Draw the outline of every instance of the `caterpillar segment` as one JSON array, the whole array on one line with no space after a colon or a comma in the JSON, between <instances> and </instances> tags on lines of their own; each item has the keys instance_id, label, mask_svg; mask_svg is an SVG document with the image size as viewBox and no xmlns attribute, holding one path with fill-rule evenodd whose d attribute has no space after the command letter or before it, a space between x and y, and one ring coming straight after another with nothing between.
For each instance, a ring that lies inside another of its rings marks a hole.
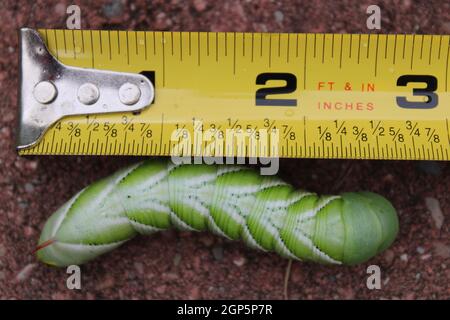
<instances>
[{"instance_id":1,"label":"caterpillar segment","mask_svg":"<svg viewBox=\"0 0 450 320\"><path fill-rule=\"evenodd\" d=\"M369 192L354 192L333 196L319 196L314 193L297 190L277 177L261 176L257 172L245 166L175 165L168 160L152 159L126 168L85 188L68 201L51 216L45 225L40 238L37 253L38 259L47 264L58 266L82 264L118 247L138 234L149 235L172 227L189 231L209 231L232 240L242 239L249 247L265 251L274 251L286 258L329 264L351 265L364 262L387 248L394 240L398 231L398 218L395 210L388 200L379 195Z\"/></svg>"}]
</instances>

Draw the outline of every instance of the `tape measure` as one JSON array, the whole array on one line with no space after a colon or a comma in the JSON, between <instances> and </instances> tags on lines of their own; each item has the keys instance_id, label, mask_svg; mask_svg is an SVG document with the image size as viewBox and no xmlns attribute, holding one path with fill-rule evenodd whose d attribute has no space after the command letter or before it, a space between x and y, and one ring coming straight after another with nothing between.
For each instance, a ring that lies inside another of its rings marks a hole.
<instances>
[{"instance_id":1,"label":"tape measure","mask_svg":"<svg viewBox=\"0 0 450 320\"><path fill-rule=\"evenodd\" d=\"M279 157L300 158L403 159L449 160L450 146L449 120L450 116L450 37L446 35L310 34L191 32L158 32L67 30L40 30L39 34L51 54L60 62L68 66L144 75L154 87L151 105L139 106L139 113L133 113L133 107L96 113L87 105L76 115L49 120L38 139L31 143L19 142L19 154L24 155L130 155L167 156L172 154L175 145L174 134L195 137L195 130L223 137L227 131L244 132L257 139L260 132L277 130L279 134L270 144L277 144ZM23 102L30 93L24 92L27 76L22 58L22 115L26 107ZM189 141L193 154L205 154L206 142L194 145L195 138ZM39 109L53 119L50 107L38 104ZM250 144L247 140L242 142L246 156L250 155ZM93 93L112 98L116 93L103 94L101 88ZM58 81L44 72L40 80ZM24 137L30 129L24 130Z\"/></svg>"}]
</instances>

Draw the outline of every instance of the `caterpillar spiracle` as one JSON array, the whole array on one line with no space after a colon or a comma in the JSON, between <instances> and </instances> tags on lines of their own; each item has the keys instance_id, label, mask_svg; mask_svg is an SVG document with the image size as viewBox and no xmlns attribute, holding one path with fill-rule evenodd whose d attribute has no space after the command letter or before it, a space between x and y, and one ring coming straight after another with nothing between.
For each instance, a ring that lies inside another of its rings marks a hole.
<instances>
[{"instance_id":1,"label":"caterpillar spiracle","mask_svg":"<svg viewBox=\"0 0 450 320\"><path fill-rule=\"evenodd\" d=\"M334 196L319 196L314 193L294 190L292 186L273 176L263 176L248 167L221 165L174 165L169 160L151 159L124 169L87 187L74 196L54 213L45 224L37 248L37 258L50 265L61 266L84 263L121 245L138 234L148 235L173 226L181 230L202 231L207 230L230 239L241 239L251 247L267 251L274 251L284 257L321 263L350 265L364 262L385 249L393 242L398 231L398 220L396 212L391 203L381 196L370 192L352 192Z\"/></svg>"}]
</instances>

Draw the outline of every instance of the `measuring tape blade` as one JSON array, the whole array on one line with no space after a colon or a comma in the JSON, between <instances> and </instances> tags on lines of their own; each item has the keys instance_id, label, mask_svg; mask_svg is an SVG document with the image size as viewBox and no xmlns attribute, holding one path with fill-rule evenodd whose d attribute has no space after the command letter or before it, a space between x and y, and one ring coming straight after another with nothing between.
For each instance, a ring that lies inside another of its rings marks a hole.
<instances>
[{"instance_id":1,"label":"measuring tape blade","mask_svg":"<svg viewBox=\"0 0 450 320\"><path fill-rule=\"evenodd\" d=\"M446 35L313 34L261 33L104 31L78 30L39 30L39 34L50 52L58 61L67 66L145 75L154 87L154 100L135 114L130 108L120 112L97 113L85 106L86 114L68 116L56 120L46 128L37 142L19 149L20 155L82 155L128 155L169 156L180 150L190 150L191 155L222 155L276 156L291 158L411 159L449 160L450 146L450 73L449 69L450 37ZM247 139L231 139L242 133Z\"/></svg>"}]
</instances>

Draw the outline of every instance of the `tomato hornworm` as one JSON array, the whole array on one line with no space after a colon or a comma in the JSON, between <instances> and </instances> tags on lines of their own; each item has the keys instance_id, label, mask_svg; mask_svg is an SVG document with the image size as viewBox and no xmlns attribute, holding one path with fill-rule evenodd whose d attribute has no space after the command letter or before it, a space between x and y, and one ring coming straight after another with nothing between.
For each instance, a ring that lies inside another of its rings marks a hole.
<instances>
[{"instance_id":1,"label":"tomato hornworm","mask_svg":"<svg viewBox=\"0 0 450 320\"><path fill-rule=\"evenodd\" d=\"M55 212L45 224L37 250L38 259L50 265L63 266L84 263L119 246L138 234L150 234L173 226L182 230L202 231L207 230L230 239L241 239L251 247L267 251L275 251L283 257L329 264L341 264L350 265L363 262L384 250L393 242L398 231L398 220L396 212L388 200L379 195L369 192L352 192L334 196L319 196L310 192L294 190L292 186L273 176L261 176L255 171L245 166L195 165L175 165L166 160L152 159L121 170L110 176L94 183L82 190Z\"/></svg>"}]
</instances>

